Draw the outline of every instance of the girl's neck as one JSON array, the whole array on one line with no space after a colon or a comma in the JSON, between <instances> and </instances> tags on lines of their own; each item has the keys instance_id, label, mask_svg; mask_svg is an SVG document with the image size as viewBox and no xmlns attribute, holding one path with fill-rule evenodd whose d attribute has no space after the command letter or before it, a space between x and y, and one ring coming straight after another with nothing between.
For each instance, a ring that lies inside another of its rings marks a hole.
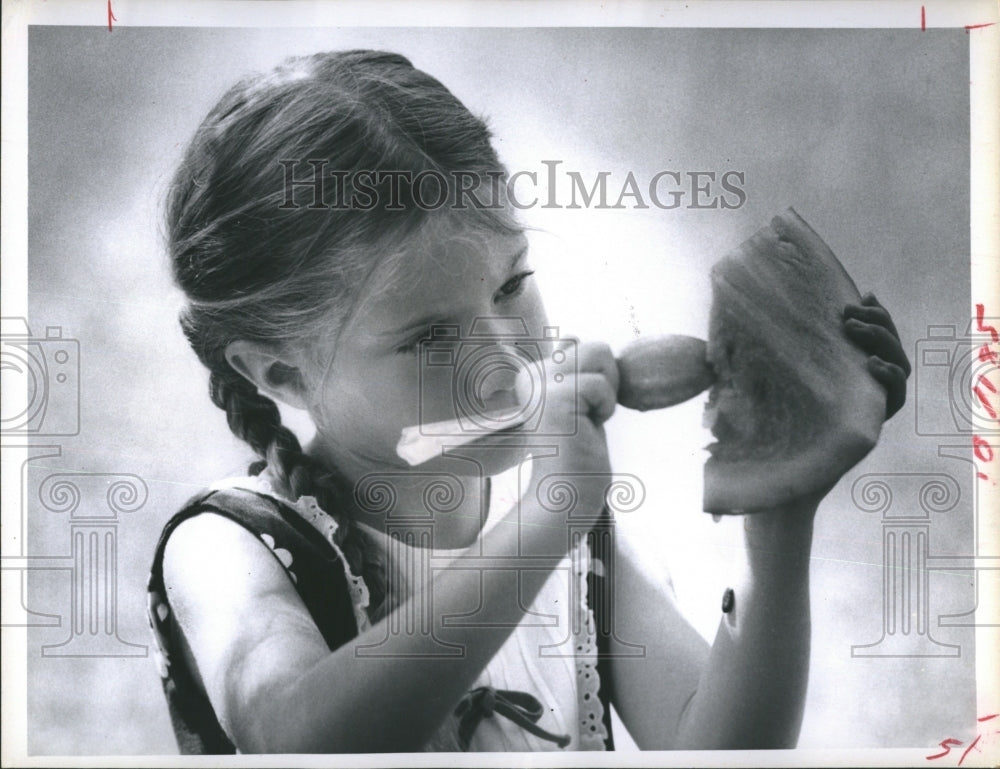
<instances>
[{"instance_id":1,"label":"girl's neck","mask_svg":"<svg viewBox=\"0 0 1000 769\"><path fill-rule=\"evenodd\" d=\"M474 472L477 468L468 461L455 460L449 469L431 472L398 468L378 468L334 457L315 442L307 447L306 452L325 467L336 468L338 507L337 513L383 534L431 526L431 545L438 549L457 549L469 546L476 540L486 522L489 508L489 478Z\"/></svg>"}]
</instances>

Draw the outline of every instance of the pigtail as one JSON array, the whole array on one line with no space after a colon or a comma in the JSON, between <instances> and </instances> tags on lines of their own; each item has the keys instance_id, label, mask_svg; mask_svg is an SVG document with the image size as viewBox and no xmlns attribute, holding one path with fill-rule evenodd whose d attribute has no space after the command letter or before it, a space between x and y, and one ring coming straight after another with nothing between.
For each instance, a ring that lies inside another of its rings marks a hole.
<instances>
[{"instance_id":1,"label":"pigtail","mask_svg":"<svg viewBox=\"0 0 1000 769\"><path fill-rule=\"evenodd\" d=\"M239 438L249 445L275 473L284 486L297 496L311 486L307 464L312 463L304 453L295 434L282 424L280 412L274 401L258 392L254 385L226 364L229 371L222 373L214 369L209 377L210 396L214 404L225 412L230 430ZM252 467L251 472L262 470L262 466Z\"/></svg>"}]
</instances>

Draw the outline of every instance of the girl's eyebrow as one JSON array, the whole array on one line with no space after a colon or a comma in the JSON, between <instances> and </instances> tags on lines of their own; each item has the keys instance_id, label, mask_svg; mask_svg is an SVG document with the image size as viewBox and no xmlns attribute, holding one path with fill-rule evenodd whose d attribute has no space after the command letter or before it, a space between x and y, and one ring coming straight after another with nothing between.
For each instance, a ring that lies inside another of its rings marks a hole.
<instances>
[{"instance_id":1,"label":"girl's eyebrow","mask_svg":"<svg viewBox=\"0 0 1000 769\"><path fill-rule=\"evenodd\" d=\"M388 337L402 335L419 327L424 327L428 328L434 325L458 325L458 319L438 312L433 312L412 321L409 321L403 325L392 330L382 332L377 336L384 337Z\"/></svg>"},{"instance_id":2,"label":"girl's eyebrow","mask_svg":"<svg viewBox=\"0 0 1000 769\"><path fill-rule=\"evenodd\" d=\"M383 337L397 336L421 327L429 327L433 325L457 325L459 320L443 312L433 311L412 321L408 321L404 324L394 329L379 333L378 336ZM508 265L508 270L512 270L524 257L529 249L526 244L514 254Z\"/></svg>"},{"instance_id":3,"label":"girl's eyebrow","mask_svg":"<svg viewBox=\"0 0 1000 769\"><path fill-rule=\"evenodd\" d=\"M513 256L508 265L508 269L513 269L523 258L527 254L528 248L527 244L516 252Z\"/></svg>"}]
</instances>

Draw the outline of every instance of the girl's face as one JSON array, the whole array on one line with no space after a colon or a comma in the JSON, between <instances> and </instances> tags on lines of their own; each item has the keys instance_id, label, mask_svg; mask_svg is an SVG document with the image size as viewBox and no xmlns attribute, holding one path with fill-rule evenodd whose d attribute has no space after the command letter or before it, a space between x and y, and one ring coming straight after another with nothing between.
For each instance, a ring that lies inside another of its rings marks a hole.
<instances>
[{"instance_id":1,"label":"girl's face","mask_svg":"<svg viewBox=\"0 0 1000 769\"><path fill-rule=\"evenodd\" d=\"M318 427L316 448L352 481L368 472L407 467L394 451L404 427L448 420L515 406L515 372L547 352L543 342L515 346L511 333L520 333L522 340L543 340L547 317L527 259L527 239L521 234L461 231L459 223L445 219L426 223L401 255L376 269L338 340L332 367L321 377L313 393L313 415ZM494 474L524 459L523 452L499 449L481 458L486 474Z\"/></svg>"}]
</instances>

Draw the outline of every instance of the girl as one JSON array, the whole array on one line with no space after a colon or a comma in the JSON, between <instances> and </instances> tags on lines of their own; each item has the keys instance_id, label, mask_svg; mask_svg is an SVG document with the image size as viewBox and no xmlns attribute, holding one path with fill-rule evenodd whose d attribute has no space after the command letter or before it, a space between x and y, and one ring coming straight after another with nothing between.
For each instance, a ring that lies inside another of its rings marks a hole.
<instances>
[{"instance_id":1,"label":"girl","mask_svg":"<svg viewBox=\"0 0 1000 769\"><path fill-rule=\"evenodd\" d=\"M175 177L168 202L168 236L175 278L190 300L180 323L210 375L210 394L234 432L261 456L246 478L229 480L194 498L163 530L150 578L150 618L162 655L161 675L183 752L352 752L438 750L574 750L613 747L608 715L611 702L642 749L793 747L802 717L809 652L808 562L817 497L745 518L749 571L709 648L677 611L669 586L647 574L620 534L602 562L590 559L587 529L610 530L601 518L610 471L602 426L614 410L619 373L607 345L578 344L575 369L548 381L537 423L441 455L410 472L395 451L401 428L455 417L455 362L464 354L460 339L487 338L499 353L530 362L557 355L542 342L517 347L499 341L513 319L531 340L545 340L546 317L528 265L524 233L504 199L503 172L485 127L440 83L390 52L355 51L298 58L231 88L200 126ZM845 329L872 355L871 372L888 390L887 417L902 407L909 367L888 313L871 297L845 310ZM524 380L499 373L474 393L484 414L524 403ZM278 401L308 411L317 429L305 450L280 418ZM570 505L553 512L551 478L571 483ZM612 590L616 597L611 628L607 604L593 604ZM426 341L443 324L459 339ZM429 366L423 350L444 354L445 365Z\"/></svg>"}]
</instances>

